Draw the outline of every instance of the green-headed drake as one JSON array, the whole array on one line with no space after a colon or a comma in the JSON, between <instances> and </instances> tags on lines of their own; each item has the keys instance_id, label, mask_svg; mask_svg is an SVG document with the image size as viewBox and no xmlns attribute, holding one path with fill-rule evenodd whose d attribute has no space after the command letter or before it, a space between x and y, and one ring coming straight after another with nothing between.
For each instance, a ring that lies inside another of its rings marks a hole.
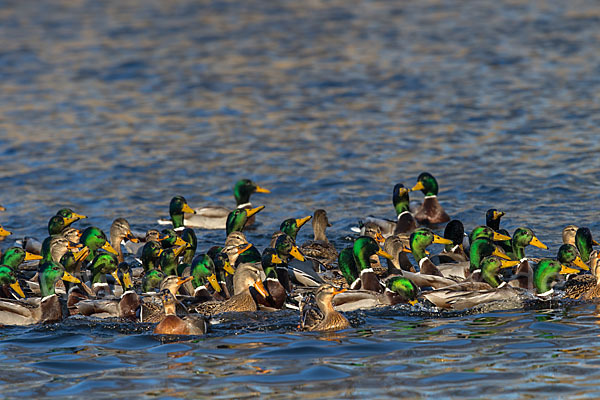
<instances>
[{"instance_id":1,"label":"green-headed drake","mask_svg":"<svg viewBox=\"0 0 600 400\"><path fill-rule=\"evenodd\" d=\"M99 250L103 250L118 256L118 252L110 245L104 232L100 229L96 227L92 226L87 228L83 231L81 235L80 242L90 250L90 253L85 261L91 262L96 256L99 252Z\"/></svg>"},{"instance_id":2,"label":"green-headed drake","mask_svg":"<svg viewBox=\"0 0 600 400\"><path fill-rule=\"evenodd\" d=\"M240 209L235 209L229 213L226 219L226 235L230 235L232 232L237 231L241 232L246 227L248 222L254 215L266 207L264 206L260 206L255 208L249 209L244 208Z\"/></svg>"},{"instance_id":3,"label":"green-headed drake","mask_svg":"<svg viewBox=\"0 0 600 400\"><path fill-rule=\"evenodd\" d=\"M355 240L352 248L342 250L338 259L338 263L340 271L352 289L358 289L369 290L379 292L383 292L384 288L371 267L370 259L373 255L382 256L388 259L392 259L392 256L380 248L378 243L372 238L367 236L361 236Z\"/></svg>"},{"instance_id":4,"label":"green-headed drake","mask_svg":"<svg viewBox=\"0 0 600 400\"><path fill-rule=\"evenodd\" d=\"M582 260L586 263L589 262L590 254L593 249L592 245L599 245L592 237L591 231L586 227L581 227L577 229L575 237L575 244L578 250Z\"/></svg>"},{"instance_id":5,"label":"green-headed drake","mask_svg":"<svg viewBox=\"0 0 600 400\"><path fill-rule=\"evenodd\" d=\"M296 241L297 234L302 226L312 218L312 216L308 216L300 219L291 218L284 220L281 224L279 230L272 235L269 247L273 247L278 237L282 234L286 234Z\"/></svg>"},{"instance_id":6,"label":"green-headed drake","mask_svg":"<svg viewBox=\"0 0 600 400\"><path fill-rule=\"evenodd\" d=\"M300 252L308 257L316 259L321 263L325 265L329 268L338 259L338 253L333 243L329 241L326 235L326 228L331 226L326 211L322 209L316 209L312 220L313 236L314 236L313 240L305 243L300 246Z\"/></svg>"},{"instance_id":7,"label":"green-headed drake","mask_svg":"<svg viewBox=\"0 0 600 400\"><path fill-rule=\"evenodd\" d=\"M48 261L40 265L38 276L42 297L33 298L21 300L0 300L0 323L7 325L29 325L38 323L53 322L60 321L67 315L66 306L55 293L55 285L60 279L78 282L78 280L66 273L61 265L52 261Z\"/></svg>"},{"instance_id":8,"label":"green-headed drake","mask_svg":"<svg viewBox=\"0 0 600 400\"><path fill-rule=\"evenodd\" d=\"M434 243L449 245L453 243L451 240L443 238L433 232L431 229L422 227L416 230L410 235L409 242L411 251L415 260L419 265L422 274L433 274L426 268L423 271L423 266L426 261L428 262L426 267L432 264L433 265L427 256L426 249L428 246Z\"/></svg>"},{"instance_id":9,"label":"green-headed drake","mask_svg":"<svg viewBox=\"0 0 600 400\"><path fill-rule=\"evenodd\" d=\"M11 298L14 296L8 296L11 294L8 289L9 288L17 294L21 298L26 297L21 288L16 274L14 270L10 267L6 265L0 265L0 284L2 287L6 298Z\"/></svg>"},{"instance_id":10,"label":"green-headed drake","mask_svg":"<svg viewBox=\"0 0 600 400\"><path fill-rule=\"evenodd\" d=\"M350 327L349 321L340 313L334 309L332 301L335 296L346 291L346 289L337 289L329 284L323 284L317 290L314 297L317 308L313 308L312 303L302 303L300 309L300 325L301 329L309 331L335 331L345 329Z\"/></svg>"},{"instance_id":11,"label":"green-headed drake","mask_svg":"<svg viewBox=\"0 0 600 400\"><path fill-rule=\"evenodd\" d=\"M143 268L146 273L150 271L158 268L158 264L159 258L164 250L160 244L156 241L150 241L145 243L142 250L141 260Z\"/></svg>"},{"instance_id":12,"label":"green-headed drake","mask_svg":"<svg viewBox=\"0 0 600 400\"><path fill-rule=\"evenodd\" d=\"M101 291L108 293L112 293L106 279L106 275L110 274L114 279L117 285L122 285L118 276L118 266L119 262L116 255L109 253L99 253L94 258L90 264L89 267L92 273L92 290L97 294Z\"/></svg>"},{"instance_id":13,"label":"green-headed drake","mask_svg":"<svg viewBox=\"0 0 600 400\"><path fill-rule=\"evenodd\" d=\"M451 220L445 227L443 236L444 238L452 241L452 244L446 244L443 251L437 255L437 260L432 257L432 261L435 263L440 264L452 262L463 262L469 260L463 245L463 240L465 239L464 224L459 220Z\"/></svg>"},{"instance_id":14,"label":"green-headed drake","mask_svg":"<svg viewBox=\"0 0 600 400\"><path fill-rule=\"evenodd\" d=\"M217 279L216 268L213 259L207 254L200 254L193 259L191 266L190 274L192 278L191 283L194 289L193 296L201 301L208 301L213 300L213 293L219 293L223 290ZM229 266L229 272L234 273L233 269ZM213 290L208 290L210 286Z\"/></svg>"},{"instance_id":15,"label":"green-headed drake","mask_svg":"<svg viewBox=\"0 0 600 400\"><path fill-rule=\"evenodd\" d=\"M561 264L559 261L550 259L541 259L534 269L533 278L533 283L537 294L545 295L552 291L552 288L559 279L560 275L575 273L579 271Z\"/></svg>"},{"instance_id":16,"label":"green-headed drake","mask_svg":"<svg viewBox=\"0 0 600 400\"><path fill-rule=\"evenodd\" d=\"M161 283L165 278L165 274L161 271L157 269L150 269L146 270L144 276L142 280L142 289L143 293L150 293L154 292L159 288Z\"/></svg>"},{"instance_id":17,"label":"green-headed drake","mask_svg":"<svg viewBox=\"0 0 600 400\"><path fill-rule=\"evenodd\" d=\"M522 260L525 258L525 254L524 250L526 246L531 245L543 249L549 248L539 240L534 234L532 230L528 228L521 227L516 229L511 240L512 246L512 252L507 254L514 260Z\"/></svg>"},{"instance_id":18,"label":"green-headed drake","mask_svg":"<svg viewBox=\"0 0 600 400\"><path fill-rule=\"evenodd\" d=\"M270 307L278 309L282 308L287 298L287 294L286 290L278 278L277 267L285 262L278 256L277 251L273 248L266 248L263 252L261 259L261 264L266 277L263 283L268 293L268 297L264 298L265 302L260 304Z\"/></svg>"},{"instance_id":19,"label":"green-headed drake","mask_svg":"<svg viewBox=\"0 0 600 400\"><path fill-rule=\"evenodd\" d=\"M277 239L274 247L279 257L284 262L276 266L278 278L286 290L290 293L291 289L289 285L289 281L302 286L317 287L325 281L320 277L316 271L312 260L306 260L299 250L293 239L288 234L281 234Z\"/></svg>"},{"instance_id":20,"label":"green-headed drake","mask_svg":"<svg viewBox=\"0 0 600 400\"><path fill-rule=\"evenodd\" d=\"M41 256L30 253L23 249L19 247L11 247L5 250L0 259L0 264L8 267L12 269L15 273L18 272L18 267L25 261L36 260L40 260L43 258Z\"/></svg>"},{"instance_id":21,"label":"green-headed drake","mask_svg":"<svg viewBox=\"0 0 600 400\"><path fill-rule=\"evenodd\" d=\"M418 302L417 297L420 292L420 288L409 279L402 276L393 276L385 280L385 287L382 293L364 290L349 290L339 294L333 299L332 303L337 311L342 311L346 312L353 311L360 309L366 309L381 306L385 306L401 304L408 304L413 305Z\"/></svg>"},{"instance_id":22,"label":"green-headed drake","mask_svg":"<svg viewBox=\"0 0 600 400\"><path fill-rule=\"evenodd\" d=\"M437 196L439 188L437 181L429 172L424 172L419 175L416 185L410 190L412 191L421 190L425 196L423 203L414 215L416 221L421 224L426 224L430 225L448 222L450 218L438 201Z\"/></svg>"},{"instance_id":23,"label":"green-headed drake","mask_svg":"<svg viewBox=\"0 0 600 400\"><path fill-rule=\"evenodd\" d=\"M481 275L481 280L487 283L493 288L497 288L501 283L499 277L499 273L501 269L506 268L511 268L518 264L519 261L503 259L497 256L489 255L482 259L480 263Z\"/></svg>"},{"instance_id":24,"label":"green-headed drake","mask_svg":"<svg viewBox=\"0 0 600 400\"><path fill-rule=\"evenodd\" d=\"M499 211L496 209L488 209L486 213L486 225L495 231L498 231L500 228L500 224L501 218L506 214L503 212Z\"/></svg>"},{"instance_id":25,"label":"green-headed drake","mask_svg":"<svg viewBox=\"0 0 600 400\"><path fill-rule=\"evenodd\" d=\"M162 271L167 275L178 275L179 257L187 247L187 242L180 246L168 248L163 250L160 255L158 262Z\"/></svg>"}]
</instances>

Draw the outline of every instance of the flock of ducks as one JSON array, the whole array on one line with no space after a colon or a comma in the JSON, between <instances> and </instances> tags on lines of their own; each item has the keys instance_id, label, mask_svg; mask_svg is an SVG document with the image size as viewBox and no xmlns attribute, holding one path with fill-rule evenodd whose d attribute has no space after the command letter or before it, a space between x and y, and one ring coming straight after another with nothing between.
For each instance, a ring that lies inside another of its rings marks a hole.
<instances>
[{"instance_id":1,"label":"flock of ducks","mask_svg":"<svg viewBox=\"0 0 600 400\"><path fill-rule=\"evenodd\" d=\"M118 218L112 223L109 238L99 227L91 226L79 231L72 224L86 217L67 208L59 210L48 222L48 236L41 242L29 237L2 251L0 261L0 324L21 325L59 321L72 315L117 318L156 324L154 332L158 334L199 335L209 330L209 317L228 312L271 311L286 308L298 309L300 313L299 329L315 331L339 330L351 326L342 312L360 309L401 304L461 310L495 302L521 302L530 299L556 297L590 300L600 296L600 287L597 283L598 253L591 247L596 244L588 228L569 225L563 231L563 244L553 258L532 258L525 255L527 245L547 249L530 228L520 227L511 235L499 226L504 213L491 208L486 214L486 225L474 227L468 235L460 220L451 220L437 199L438 183L431 174L423 172L411 190L400 183L394 186L392 198L396 219L387 219L370 216L360 220L359 235L348 248L338 250L326 237L326 228L331 226L325 210L316 210L313 216L285 219L262 253L243 234L264 206L253 207L249 200L253 193L270 193L247 178L238 181L233 188L237 208L211 207L192 209L181 195L173 197L169 206L170 219L157 222L173 225L162 230L152 229L144 234L133 234L126 219ZM199 253L195 229L224 229L227 235L225 242ZM309 220L313 223L314 239L302 244L296 244L297 233ZM420 190L424 195L423 203L414 208L408 194ZM431 254L427 249L433 242L446 246L439 254ZM0 226L0 240L12 234ZM432 231L444 227L442 237Z\"/></svg>"}]
</instances>

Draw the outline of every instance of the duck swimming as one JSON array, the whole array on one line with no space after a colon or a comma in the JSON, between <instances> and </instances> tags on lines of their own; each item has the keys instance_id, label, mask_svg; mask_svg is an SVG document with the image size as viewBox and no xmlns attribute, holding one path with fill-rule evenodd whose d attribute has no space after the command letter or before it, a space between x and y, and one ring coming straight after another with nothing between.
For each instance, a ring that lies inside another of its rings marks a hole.
<instances>
[{"instance_id":1,"label":"duck swimming","mask_svg":"<svg viewBox=\"0 0 600 400\"><path fill-rule=\"evenodd\" d=\"M438 201L437 196L439 188L437 181L429 172L424 172L419 175L416 185L410 190L412 191L421 190L425 196L424 200L420 208L415 212L414 217L419 224L433 225L440 224L450 221L450 218Z\"/></svg>"},{"instance_id":2,"label":"duck swimming","mask_svg":"<svg viewBox=\"0 0 600 400\"><path fill-rule=\"evenodd\" d=\"M332 304L332 299L337 294L342 293L347 289L337 289L329 284L324 284L318 288L315 294L315 301L318 308L311 307L305 302L301 307L301 320L300 325L301 329L311 331L333 331L345 329L350 327L349 321L341 314L335 310Z\"/></svg>"}]
</instances>

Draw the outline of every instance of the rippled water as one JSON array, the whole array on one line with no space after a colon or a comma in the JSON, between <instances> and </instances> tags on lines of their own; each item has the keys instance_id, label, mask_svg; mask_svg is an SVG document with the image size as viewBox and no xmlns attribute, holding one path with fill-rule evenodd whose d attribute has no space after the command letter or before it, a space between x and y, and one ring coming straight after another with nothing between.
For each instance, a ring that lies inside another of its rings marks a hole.
<instances>
[{"instance_id":1,"label":"rippled water","mask_svg":"<svg viewBox=\"0 0 600 400\"><path fill-rule=\"evenodd\" d=\"M156 218L165 215L172 195L183 194L193 207L209 203L232 205L231 186L240 177L250 177L273 193L253 196L254 203L267 206L259 216L262 225L248 237L261 248L283 219L310 214L316 208L327 208L333 226L328 232L339 248L358 218L370 213L391 216L390 191L397 181L413 186L417 175L426 169L439 179L441 204L468 227L483 223L485 210L493 206L508 213L502 223L510 230L527 225L551 248L531 255L555 254L563 225L574 223L598 231L597 206L600 199L598 149L600 70L600 7L596 2L454 1L269 1L104 1L4 2L0 6L0 203L7 207L0 222L18 236L31 235L43 238L49 216L64 205L90 216L89 223L107 230L114 217L126 217L138 231L154 227ZM2 396L189 397L386 397L597 397L597 310L593 304L555 309L431 317L408 314L405 310L358 313L350 330L332 335L298 333L294 315L256 317L249 326L228 323L201 340L162 342L142 327L96 325L77 319L53 326L1 329ZM224 239L223 232L199 232L200 252ZM311 237L306 228L299 234L299 243Z\"/></svg>"}]
</instances>

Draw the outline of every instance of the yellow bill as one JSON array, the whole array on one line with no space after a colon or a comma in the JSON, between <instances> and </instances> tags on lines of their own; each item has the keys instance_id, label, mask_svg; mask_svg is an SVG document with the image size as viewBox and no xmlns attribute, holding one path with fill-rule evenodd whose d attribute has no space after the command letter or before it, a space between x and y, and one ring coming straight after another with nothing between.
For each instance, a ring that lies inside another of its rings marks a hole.
<instances>
[{"instance_id":1,"label":"yellow bill","mask_svg":"<svg viewBox=\"0 0 600 400\"><path fill-rule=\"evenodd\" d=\"M119 285L121 285L121 282L118 276L118 271L116 270L112 272L111 275L115 280L115 282Z\"/></svg>"},{"instance_id":2,"label":"yellow bill","mask_svg":"<svg viewBox=\"0 0 600 400\"><path fill-rule=\"evenodd\" d=\"M511 238L509 236L501 234L497 232L494 232L493 235L492 239L495 241L502 241L511 240Z\"/></svg>"},{"instance_id":3,"label":"yellow bill","mask_svg":"<svg viewBox=\"0 0 600 400\"><path fill-rule=\"evenodd\" d=\"M263 282L259 280L260 281L256 281L253 286L257 291L259 293L265 298L267 298L269 295L263 284Z\"/></svg>"},{"instance_id":4,"label":"yellow bill","mask_svg":"<svg viewBox=\"0 0 600 400\"><path fill-rule=\"evenodd\" d=\"M185 245L188 243L180 237L177 236L175 241L174 246L180 246Z\"/></svg>"},{"instance_id":5,"label":"yellow bill","mask_svg":"<svg viewBox=\"0 0 600 400\"><path fill-rule=\"evenodd\" d=\"M78 262L84 259L88 256L90 251L88 247L86 247L88 246L84 247L76 253L75 253L74 257L76 262Z\"/></svg>"},{"instance_id":6,"label":"yellow bill","mask_svg":"<svg viewBox=\"0 0 600 400\"><path fill-rule=\"evenodd\" d=\"M186 213L196 214L196 211L191 208L187 203L184 203L182 207L182 211Z\"/></svg>"},{"instance_id":7,"label":"yellow bill","mask_svg":"<svg viewBox=\"0 0 600 400\"><path fill-rule=\"evenodd\" d=\"M41 255L37 255L32 253L26 252L25 255L25 259L23 260L27 261L34 260L38 260L42 259L42 257Z\"/></svg>"},{"instance_id":8,"label":"yellow bill","mask_svg":"<svg viewBox=\"0 0 600 400\"><path fill-rule=\"evenodd\" d=\"M340 289L334 289L333 294L334 297L336 295L344 292L348 290L346 288L342 288Z\"/></svg>"},{"instance_id":9,"label":"yellow bill","mask_svg":"<svg viewBox=\"0 0 600 400\"><path fill-rule=\"evenodd\" d=\"M279 264L283 263L283 260L276 254L272 254L271 261L271 263L275 264Z\"/></svg>"},{"instance_id":10,"label":"yellow bill","mask_svg":"<svg viewBox=\"0 0 600 400\"><path fill-rule=\"evenodd\" d=\"M434 243L445 244L449 245L453 244L452 240L441 237L438 235L434 234L433 244Z\"/></svg>"},{"instance_id":11,"label":"yellow bill","mask_svg":"<svg viewBox=\"0 0 600 400\"><path fill-rule=\"evenodd\" d=\"M380 245L383 245L385 243L385 239L384 238L380 232L377 232L375 238L374 238L376 242Z\"/></svg>"},{"instance_id":12,"label":"yellow bill","mask_svg":"<svg viewBox=\"0 0 600 400\"><path fill-rule=\"evenodd\" d=\"M539 248L545 249L549 248L546 245L541 242L538 238L534 236L530 242L530 245L532 245Z\"/></svg>"},{"instance_id":13,"label":"yellow bill","mask_svg":"<svg viewBox=\"0 0 600 400\"><path fill-rule=\"evenodd\" d=\"M498 257L506 260L510 260L510 257L507 255L502 251L498 248L496 247L493 252L492 255L494 255Z\"/></svg>"},{"instance_id":14,"label":"yellow bill","mask_svg":"<svg viewBox=\"0 0 600 400\"><path fill-rule=\"evenodd\" d=\"M235 272L234 268L233 268L229 262L226 262L223 266L223 270L227 272L228 274L233 275Z\"/></svg>"},{"instance_id":15,"label":"yellow bill","mask_svg":"<svg viewBox=\"0 0 600 400\"><path fill-rule=\"evenodd\" d=\"M177 285L180 286L185 283L190 281L194 278L191 276L187 276L189 277L182 278L180 277L177 282Z\"/></svg>"},{"instance_id":16,"label":"yellow bill","mask_svg":"<svg viewBox=\"0 0 600 400\"><path fill-rule=\"evenodd\" d=\"M25 295L21 288L19 283L18 280L14 283L9 285L21 298L25 298Z\"/></svg>"},{"instance_id":17,"label":"yellow bill","mask_svg":"<svg viewBox=\"0 0 600 400\"><path fill-rule=\"evenodd\" d=\"M507 260L503 259L502 261L501 259L501 264L500 268L510 268L520 264L520 261L518 260Z\"/></svg>"},{"instance_id":18,"label":"yellow bill","mask_svg":"<svg viewBox=\"0 0 600 400\"><path fill-rule=\"evenodd\" d=\"M575 274L579 272L579 270L570 267L564 266L566 265L561 264L561 267L560 274Z\"/></svg>"},{"instance_id":19,"label":"yellow bill","mask_svg":"<svg viewBox=\"0 0 600 400\"><path fill-rule=\"evenodd\" d=\"M208 276L207 279L213 288L216 292L221 292L222 290L218 282L215 274L211 274L213 275Z\"/></svg>"},{"instance_id":20,"label":"yellow bill","mask_svg":"<svg viewBox=\"0 0 600 400\"><path fill-rule=\"evenodd\" d=\"M263 188L257 185L256 188L256 192L259 193L270 193L270 190Z\"/></svg>"},{"instance_id":21,"label":"yellow bill","mask_svg":"<svg viewBox=\"0 0 600 400\"><path fill-rule=\"evenodd\" d=\"M574 261L573 259L573 264L582 269L583 270L589 270L589 268L582 260L578 255Z\"/></svg>"},{"instance_id":22,"label":"yellow bill","mask_svg":"<svg viewBox=\"0 0 600 400\"><path fill-rule=\"evenodd\" d=\"M492 216L493 220L496 220L500 218L506 214L503 212L498 211L494 211Z\"/></svg>"},{"instance_id":23,"label":"yellow bill","mask_svg":"<svg viewBox=\"0 0 600 400\"><path fill-rule=\"evenodd\" d=\"M133 282L132 284L131 274L128 272L126 272L122 274L123 279L122 281L123 285L125 288L125 290L128 290L133 288Z\"/></svg>"},{"instance_id":24,"label":"yellow bill","mask_svg":"<svg viewBox=\"0 0 600 400\"><path fill-rule=\"evenodd\" d=\"M249 218L260 211L266 207L264 206L260 206L252 209L246 209L246 213L248 219Z\"/></svg>"},{"instance_id":25,"label":"yellow bill","mask_svg":"<svg viewBox=\"0 0 600 400\"><path fill-rule=\"evenodd\" d=\"M418 300L416 299L414 300L409 300L409 304L412 306L416 305L418 302Z\"/></svg>"},{"instance_id":26,"label":"yellow bill","mask_svg":"<svg viewBox=\"0 0 600 400\"><path fill-rule=\"evenodd\" d=\"M0 236L8 236L12 234L13 233L9 231L0 226Z\"/></svg>"},{"instance_id":27,"label":"yellow bill","mask_svg":"<svg viewBox=\"0 0 600 400\"><path fill-rule=\"evenodd\" d=\"M62 280L74 283L81 283L81 281L77 278L68 272L66 270L63 275Z\"/></svg>"},{"instance_id":28,"label":"yellow bill","mask_svg":"<svg viewBox=\"0 0 600 400\"><path fill-rule=\"evenodd\" d=\"M600 243L599 244L596 240L592 239L592 245L599 245Z\"/></svg>"},{"instance_id":29,"label":"yellow bill","mask_svg":"<svg viewBox=\"0 0 600 400\"><path fill-rule=\"evenodd\" d=\"M116 250L112 247L108 241L101 247L101 248L106 251L116 255L118 254Z\"/></svg>"},{"instance_id":30,"label":"yellow bill","mask_svg":"<svg viewBox=\"0 0 600 400\"><path fill-rule=\"evenodd\" d=\"M139 239L133 235L131 231L128 231L125 238L126 239L134 243L139 243Z\"/></svg>"},{"instance_id":31,"label":"yellow bill","mask_svg":"<svg viewBox=\"0 0 600 400\"><path fill-rule=\"evenodd\" d=\"M418 181L415 185L411 190L411 191L415 191L424 189L424 186L422 182L420 181Z\"/></svg>"},{"instance_id":32,"label":"yellow bill","mask_svg":"<svg viewBox=\"0 0 600 400\"><path fill-rule=\"evenodd\" d=\"M300 219L296 219L296 223L298 228L302 227L305 223L309 221L312 217L311 215L308 216Z\"/></svg>"},{"instance_id":33,"label":"yellow bill","mask_svg":"<svg viewBox=\"0 0 600 400\"><path fill-rule=\"evenodd\" d=\"M173 253L175 257L178 257L187 247L187 243L183 242L186 244L179 246L179 247L175 249Z\"/></svg>"},{"instance_id":34,"label":"yellow bill","mask_svg":"<svg viewBox=\"0 0 600 400\"><path fill-rule=\"evenodd\" d=\"M376 254L385 258L388 259L392 260L394 258L391 255L383 250L379 249L376 253Z\"/></svg>"},{"instance_id":35,"label":"yellow bill","mask_svg":"<svg viewBox=\"0 0 600 400\"><path fill-rule=\"evenodd\" d=\"M305 259L303 255L300 252L297 246L293 246L291 250L290 251L290 255L296 259L300 261L304 261Z\"/></svg>"},{"instance_id":36,"label":"yellow bill","mask_svg":"<svg viewBox=\"0 0 600 400\"><path fill-rule=\"evenodd\" d=\"M252 245L251 243L250 243L245 244L247 245L240 246L238 247L237 254L240 254L244 252L253 246Z\"/></svg>"}]
</instances>

